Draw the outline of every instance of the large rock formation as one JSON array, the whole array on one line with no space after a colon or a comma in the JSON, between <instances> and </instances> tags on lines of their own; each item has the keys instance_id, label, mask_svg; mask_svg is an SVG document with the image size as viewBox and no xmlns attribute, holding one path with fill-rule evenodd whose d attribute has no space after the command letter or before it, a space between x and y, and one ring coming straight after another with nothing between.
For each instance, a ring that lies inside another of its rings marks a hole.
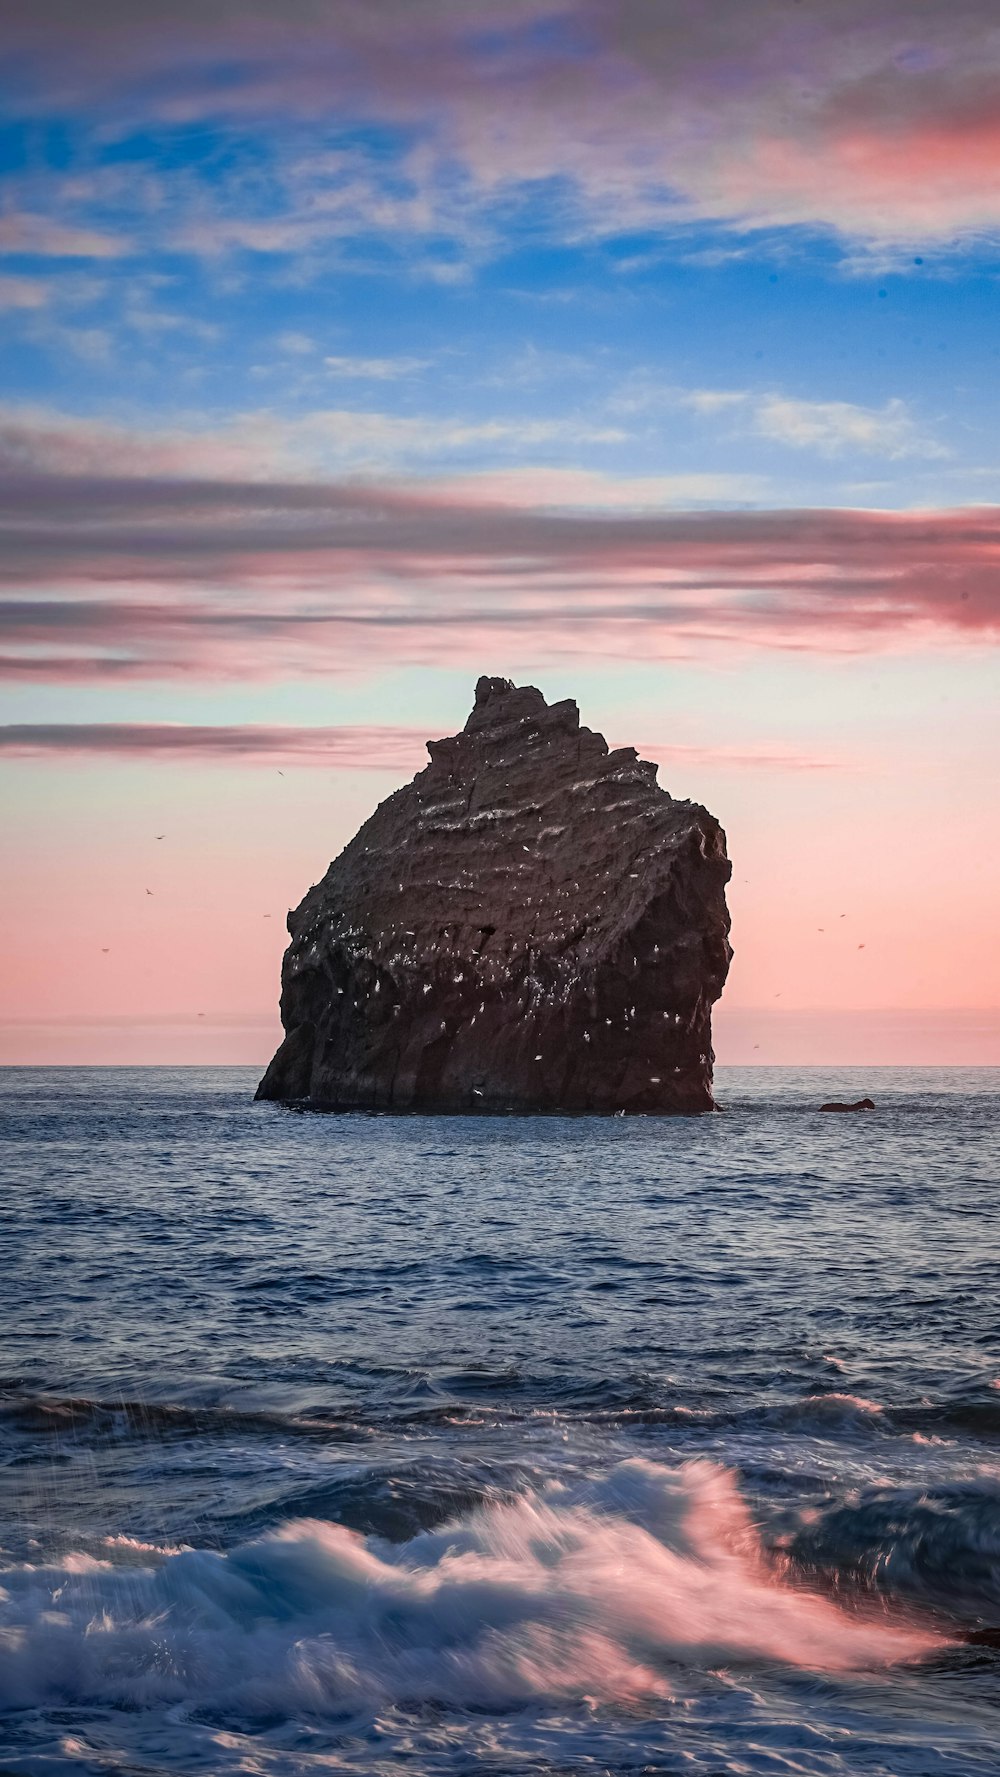
<instances>
[{"instance_id":1,"label":"large rock formation","mask_svg":"<svg viewBox=\"0 0 1000 1777\"><path fill-rule=\"evenodd\" d=\"M656 767L581 726L574 701L547 705L539 690L485 677L477 684L474 710L460 735L428 743L431 764L381 805L287 920L291 939L283 963L281 1013L286 1035L258 1089L257 1097L327 1108L446 1111L699 1112L713 1109L710 1009L722 990L730 958L725 886L730 874L721 826L701 805L674 799L656 784Z\"/></svg>"}]
</instances>

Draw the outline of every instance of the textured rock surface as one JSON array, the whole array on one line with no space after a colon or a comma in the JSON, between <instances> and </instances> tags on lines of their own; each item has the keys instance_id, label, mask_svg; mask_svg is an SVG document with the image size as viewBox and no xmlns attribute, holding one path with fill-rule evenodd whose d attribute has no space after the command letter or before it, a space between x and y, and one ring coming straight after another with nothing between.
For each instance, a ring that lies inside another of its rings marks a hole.
<instances>
[{"instance_id":1,"label":"textured rock surface","mask_svg":"<svg viewBox=\"0 0 1000 1777\"><path fill-rule=\"evenodd\" d=\"M581 726L575 702L547 705L539 690L483 678L463 733L428 744L431 764L382 804L287 920L291 939L283 964L281 1014L286 1036L258 1089L258 1097L332 1108L632 1112L699 1112L713 1108L710 1016L730 961L725 886L730 874L721 827L700 805L673 799L656 784L656 767Z\"/></svg>"}]
</instances>

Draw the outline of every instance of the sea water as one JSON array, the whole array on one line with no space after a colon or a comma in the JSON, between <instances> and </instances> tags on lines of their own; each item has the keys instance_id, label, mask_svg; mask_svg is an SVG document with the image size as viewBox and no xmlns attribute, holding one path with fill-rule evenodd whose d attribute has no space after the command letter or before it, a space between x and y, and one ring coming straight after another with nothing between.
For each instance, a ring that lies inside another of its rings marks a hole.
<instances>
[{"instance_id":1,"label":"sea water","mask_svg":"<svg viewBox=\"0 0 1000 1777\"><path fill-rule=\"evenodd\" d=\"M967 1777L1000 1771L1000 1072L719 1070L720 1115L691 1119L324 1117L253 1104L248 1070L7 1070L0 1078L2 1389L0 1399L0 1770L4 1773L485 1773L862 1773L890 1777ZM868 1095L874 1114L822 1116L822 1100Z\"/></svg>"}]
</instances>

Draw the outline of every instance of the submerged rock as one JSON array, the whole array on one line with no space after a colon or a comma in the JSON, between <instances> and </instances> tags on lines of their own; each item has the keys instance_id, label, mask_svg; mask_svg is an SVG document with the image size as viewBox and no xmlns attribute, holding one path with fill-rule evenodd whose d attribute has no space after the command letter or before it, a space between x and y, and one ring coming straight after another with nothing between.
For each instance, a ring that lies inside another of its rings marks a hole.
<instances>
[{"instance_id":1,"label":"submerged rock","mask_svg":"<svg viewBox=\"0 0 1000 1777\"><path fill-rule=\"evenodd\" d=\"M713 1109L710 1010L723 988L731 955L725 889L730 873L722 828L702 806L674 799L656 784L656 767L582 726L573 700L548 705L539 690L483 677L463 732L428 744L431 764L381 805L287 920L291 941L283 962L281 1014L286 1036L258 1088L257 1097L324 1108L443 1111L700 1112Z\"/></svg>"}]
</instances>

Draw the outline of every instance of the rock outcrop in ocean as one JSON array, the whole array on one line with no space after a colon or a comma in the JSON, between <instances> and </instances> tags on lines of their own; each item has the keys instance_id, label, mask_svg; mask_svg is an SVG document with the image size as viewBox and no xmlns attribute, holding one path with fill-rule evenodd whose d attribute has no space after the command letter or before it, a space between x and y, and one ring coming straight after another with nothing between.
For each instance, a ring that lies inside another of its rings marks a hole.
<instances>
[{"instance_id":1,"label":"rock outcrop in ocean","mask_svg":"<svg viewBox=\"0 0 1000 1777\"><path fill-rule=\"evenodd\" d=\"M283 962L281 1012L286 1035L257 1090L258 1098L330 1108L424 1111L694 1113L713 1109L711 1011L726 979L730 956L725 888L730 874L722 828L699 804L674 799L656 783L656 766L582 726L573 700L548 705L539 690L483 677L463 732L428 744L431 764L381 804L287 921L291 940Z\"/></svg>"}]
</instances>

